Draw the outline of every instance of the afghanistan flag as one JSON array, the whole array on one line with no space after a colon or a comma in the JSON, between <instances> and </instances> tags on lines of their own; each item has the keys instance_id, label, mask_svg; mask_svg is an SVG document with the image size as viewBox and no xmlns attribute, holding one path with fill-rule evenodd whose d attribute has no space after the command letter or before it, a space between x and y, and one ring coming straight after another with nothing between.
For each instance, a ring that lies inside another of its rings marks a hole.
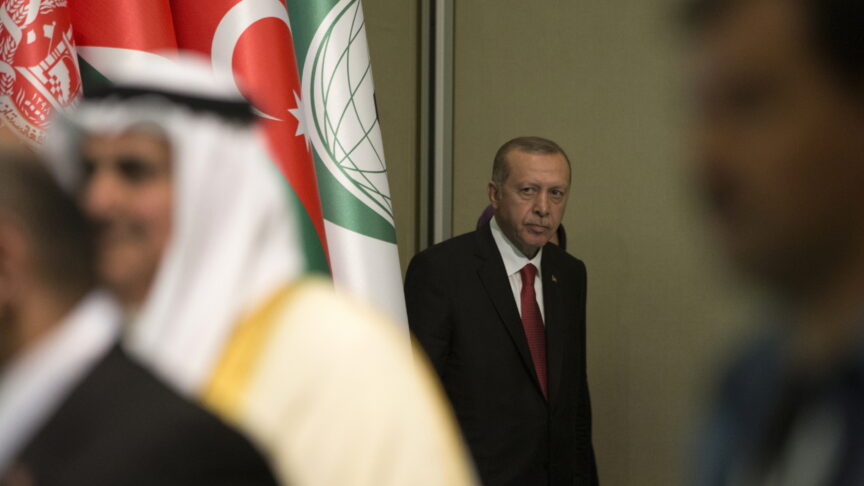
<instances>
[{"instance_id":1,"label":"afghanistan flag","mask_svg":"<svg viewBox=\"0 0 864 486\"><path fill-rule=\"evenodd\" d=\"M0 5L0 124L31 146L42 144L48 121L54 111L65 109L74 103L80 93L81 85L67 0L1 0Z\"/></svg>"}]
</instances>

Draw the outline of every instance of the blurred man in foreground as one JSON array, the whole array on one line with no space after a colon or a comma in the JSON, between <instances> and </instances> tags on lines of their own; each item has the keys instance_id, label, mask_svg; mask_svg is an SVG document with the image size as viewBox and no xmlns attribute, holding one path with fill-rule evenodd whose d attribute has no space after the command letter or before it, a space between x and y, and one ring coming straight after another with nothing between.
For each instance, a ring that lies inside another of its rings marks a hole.
<instances>
[{"instance_id":1,"label":"blurred man in foreground","mask_svg":"<svg viewBox=\"0 0 864 486\"><path fill-rule=\"evenodd\" d=\"M246 432L273 458L282 482L294 485L455 485L470 485L474 481L450 414L428 369L412 360L407 333L370 310L336 293L327 282L303 279L298 225L289 187L265 151L263 138L249 104L237 93L233 81L214 78L210 65L183 58L173 62L132 64L108 75L116 85L92 93L68 118L59 120L49 142L57 175L79 197L83 208L99 225L100 277L123 302L130 327L128 345L163 376L186 394L200 400Z\"/></svg>"},{"instance_id":2,"label":"blurred man in foreground","mask_svg":"<svg viewBox=\"0 0 864 486\"><path fill-rule=\"evenodd\" d=\"M864 4L858 0L698 0L690 2L687 15L692 47L693 80L698 118L698 178L717 235L738 267L771 289L784 310L767 336L740 359L725 378L698 477L698 485L864 485L864 189Z\"/></svg>"},{"instance_id":3,"label":"blurred man in foreground","mask_svg":"<svg viewBox=\"0 0 864 486\"><path fill-rule=\"evenodd\" d=\"M174 393L128 356L117 344L120 323L117 306L105 293L94 291L94 250L89 226L72 201L56 184L49 173L32 156L6 150L0 151L0 485L191 485L276 485L264 460L246 440L212 416Z\"/></svg>"}]
</instances>

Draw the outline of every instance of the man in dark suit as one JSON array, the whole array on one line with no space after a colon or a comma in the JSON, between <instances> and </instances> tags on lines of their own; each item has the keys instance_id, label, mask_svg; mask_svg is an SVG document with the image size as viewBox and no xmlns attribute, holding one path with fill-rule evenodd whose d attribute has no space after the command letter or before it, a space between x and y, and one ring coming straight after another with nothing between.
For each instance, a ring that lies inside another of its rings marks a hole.
<instances>
[{"instance_id":1,"label":"man in dark suit","mask_svg":"<svg viewBox=\"0 0 864 486\"><path fill-rule=\"evenodd\" d=\"M91 291L95 280L94 251L87 224L75 205L31 155L0 150L0 354L0 484L5 486L98 485L276 485L266 461L246 439L206 412L171 391L121 350L117 342L120 311L105 294Z\"/></svg>"},{"instance_id":2,"label":"man in dark suit","mask_svg":"<svg viewBox=\"0 0 864 486\"><path fill-rule=\"evenodd\" d=\"M586 272L584 264L549 242L562 220L570 185L570 162L556 143L533 136L513 139L498 150L488 191L495 213L492 221L478 230L449 240L416 255L409 266L405 285L410 328L434 364L453 406L483 482L486 486L592 485L598 483L591 438L591 416L586 373L585 324Z\"/></svg>"}]
</instances>

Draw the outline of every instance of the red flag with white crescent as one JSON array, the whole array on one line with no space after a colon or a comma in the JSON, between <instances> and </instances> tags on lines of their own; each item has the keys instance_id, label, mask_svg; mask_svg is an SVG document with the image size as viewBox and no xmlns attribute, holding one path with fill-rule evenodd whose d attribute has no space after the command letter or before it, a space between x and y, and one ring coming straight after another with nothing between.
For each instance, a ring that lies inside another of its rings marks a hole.
<instances>
[{"instance_id":1,"label":"red flag with white crescent","mask_svg":"<svg viewBox=\"0 0 864 486\"><path fill-rule=\"evenodd\" d=\"M67 108L75 102L81 91L81 83L67 0L1 0L0 5L0 119L3 125L31 145L41 144L48 123L53 112Z\"/></svg>"},{"instance_id":2,"label":"red flag with white crescent","mask_svg":"<svg viewBox=\"0 0 864 486\"><path fill-rule=\"evenodd\" d=\"M305 134L300 81L286 6L279 0L174 0L171 4L179 49L196 51L210 57L215 70L233 74L240 91L252 102L262 120L271 150L282 172L298 196L313 225L326 255L326 241L321 207L311 150Z\"/></svg>"}]
</instances>

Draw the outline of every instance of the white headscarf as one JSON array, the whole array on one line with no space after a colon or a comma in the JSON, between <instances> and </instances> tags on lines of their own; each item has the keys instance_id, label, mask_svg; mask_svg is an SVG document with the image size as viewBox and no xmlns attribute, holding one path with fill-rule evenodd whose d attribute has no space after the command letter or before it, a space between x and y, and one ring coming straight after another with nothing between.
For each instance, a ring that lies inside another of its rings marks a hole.
<instances>
[{"instance_id":1,"label":"white headscarf","mask_svg":"<svg viewBox=\"0 0 864 486\"><path fill-rule=\"evenodd\" d=\"M288 193L290 189L264 149L264 137L253 122L242 123L212 111L156 95L141 94L121 99L109 97L85 101L55 123L46 143L48 158L62 184L73 190L80 184L77 141L81 133L119 133L134 126L154 124L169 138L173 153L174 210L172 235L151 291L129 332L127 344L131 350L153 366L158 373L187 393L197 394L206 383L236 322L303 271L299 240L295 225L296 215ZM191 98L200 105L214 104L235 109L249 105L237 94L230 81L217 79L207 64L189 59L167 62L154 63L143 60L106 74L118 86Z\"/></svg>"},{"instance_id":2,"label":"white headscarf","mask_svg":"<svg viewBox=\"0 0 864 486\"><path fill-rule=\"evenodd\" d=\"M246 432L267 453L284 483L305 486L474 486L476 482L452 415L422 354L413 355L401 328L367 307L339 294L325 281L294 282L302 266L287 185L265 153L257 130L168 101L140 97L123 101L84 101L49 137L56 173L68 187L75 188L80 180L75 131L118 132L134 125L154 123L169 136L174 152L174 225L171 240L150 293L127 343L161 375ZM154 67L150 72L124 72L159 89L182 94L188 92L218 100L241 101L203 73L178 69L160 70Z\"/></svg>"}]
</instances>

